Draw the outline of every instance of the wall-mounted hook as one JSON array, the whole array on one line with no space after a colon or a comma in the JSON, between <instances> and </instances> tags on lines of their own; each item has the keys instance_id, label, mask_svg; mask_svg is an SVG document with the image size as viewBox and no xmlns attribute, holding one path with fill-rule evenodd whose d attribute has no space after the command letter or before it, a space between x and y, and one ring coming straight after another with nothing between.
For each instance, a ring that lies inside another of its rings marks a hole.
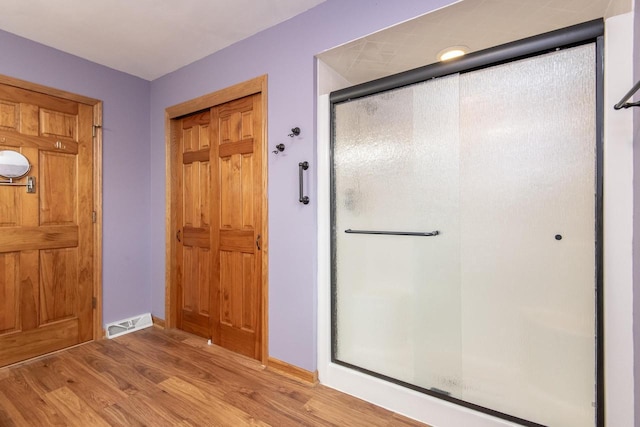
<instances>
[{"instance_id":1,"label":"wall-mounted hook","mask_svg":"<svg viewBox=\"0 0 640 427\"><path fill-rule=\"evenodd\" d=\"M291 129L291 133L287 135L292 138L295 136L299 136L301 132L301 131L299 127L295 127Z\"/></svg>"},{"instance_id":2,"label":"wall-mounted hook","mask_svg":"<svg viewBox=\"0 0 640 427\"><path fill-rule=\"evenodd\" d=\"M281 143L277 145L276 146L276 150L272 151L275 154L279 154L279 153L284 151L285 149L285 145Z\"/></svg>"}]
</instances>

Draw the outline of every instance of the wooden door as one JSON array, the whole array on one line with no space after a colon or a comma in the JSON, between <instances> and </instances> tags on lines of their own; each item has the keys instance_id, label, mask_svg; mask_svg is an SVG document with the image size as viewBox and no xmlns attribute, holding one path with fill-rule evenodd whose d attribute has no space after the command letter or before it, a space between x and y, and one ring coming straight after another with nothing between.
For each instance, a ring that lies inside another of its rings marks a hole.
<instances>
[{"instance_id":1,"label":"wooden door","mask_svg":"<svg viewBox=\"0 0 640 427\"><path fill-rule=\"evenodd\" d=\"M263 184L262 179L262 105L261 94L256 94L216 106L212 110L212 156L214 163L212 178L214 193L212 222L214 262L212 272L213 296L212 338L213 342L238 353L260 360L262 349L262 249L261 245Z\"/></svg>"},{"instance_id":2,"label":"wooden door","mask_svg":"<svg viewBox=\"0 0 640 427\"><path fill-rule=\"evenodd\" d=\"M267 77L261 76L166 109L167 172L169 188L167 210L167 251L166 326L179 328L210 339L216 344L266 363L267 359L267 290L267 202L266 191L267 171L265 155Z\"/></svg>"},{"instance_id":3,"label":"wooden door","mask_svg":"<svg viewBox=\"0 0 640 427\"><path fill-rule=\"evenodd\" d=\"M211 208L211 186L210 141L210 110L185 117L180 120L180 149L178 155L178 163L182 171L178 174L179 182L177 221L179 225L176 237L177 243L177 268L178 304L177 327L186 331L205 337L210 338L211 274L212 257L210 248Z\"/></svg>"},{"instance_id":4,"label":"wooden door","mask_svg":"<svg viewBox=\"0 0 640 427\"><path fill-rule=\"evenodd\" d=\"M0 186L0 367L12 363L93 339L93 311L92 307L93 287L93 106L0 83L0 150L16 150L26 156L32 166L28 176L35 177L36 193L27 193L24 186ZM26 176L15 181L26 183Z\"/></svg>"}]
</instances>

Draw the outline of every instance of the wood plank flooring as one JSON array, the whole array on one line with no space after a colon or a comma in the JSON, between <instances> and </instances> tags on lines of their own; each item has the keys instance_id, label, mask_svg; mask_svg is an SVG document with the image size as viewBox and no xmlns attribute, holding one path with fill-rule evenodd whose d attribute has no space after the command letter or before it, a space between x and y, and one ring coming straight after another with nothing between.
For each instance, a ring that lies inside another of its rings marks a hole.
<instances>
[{"instance_id":1,"label":"wood plank flooring","mask_svg":"<svg viewBox=\"0 0 640 427\"><path fill-rule=\"evenodd\" d=\"M307 385L264 369L259 363L214 346L207 346L205 340L177 330L163 330L154 327L113 339L94 342L12 367L0 369L0 426L183 426L381 426L419 427L425 425L321 385Z\"/></svg>"}]
</instances>

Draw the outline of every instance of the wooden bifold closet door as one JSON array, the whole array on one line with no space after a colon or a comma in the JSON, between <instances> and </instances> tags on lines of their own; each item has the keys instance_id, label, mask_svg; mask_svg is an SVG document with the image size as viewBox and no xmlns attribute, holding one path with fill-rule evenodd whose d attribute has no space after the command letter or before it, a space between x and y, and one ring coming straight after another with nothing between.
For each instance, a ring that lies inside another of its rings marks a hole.
<instances>
[{"instance_id":1,"label":"wooden bifold closet door","mask_svg":"<svg viewBox=\"0 0 640 427\"><path fill-rule=\"evenodd\" d=\"M260 231L262 227L262 105L261 94L256 94L219 105L207 110L180 119L180 135L177 164L183 168L178 174L177 232L176 237L178 300L177 324L179 328L212 339L213 343L256 359L261 359L262 342L262 252Z\"/></svg>"}]
</instances>

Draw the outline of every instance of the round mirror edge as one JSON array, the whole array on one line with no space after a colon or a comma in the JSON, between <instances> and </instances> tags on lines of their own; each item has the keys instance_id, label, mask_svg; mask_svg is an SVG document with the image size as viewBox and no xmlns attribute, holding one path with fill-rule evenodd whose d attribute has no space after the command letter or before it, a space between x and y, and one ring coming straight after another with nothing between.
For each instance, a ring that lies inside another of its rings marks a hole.
<instances>
[{"instance_id":1,"label":"round mirror edge","mask_svg":"<svg viewBox=\"0 0 640 427\"><path fill-rule=\"evenodd\" d=\"M27 157L23 154L14 150L0 150L0 177L11 180L14 179L19 179L27 175L30 171L32 166ZM7 156L12 157L13 162L2 163L2 156ZM10 168L17 169L18 173L5 169Z\"/></svg>"}]
</instances>

